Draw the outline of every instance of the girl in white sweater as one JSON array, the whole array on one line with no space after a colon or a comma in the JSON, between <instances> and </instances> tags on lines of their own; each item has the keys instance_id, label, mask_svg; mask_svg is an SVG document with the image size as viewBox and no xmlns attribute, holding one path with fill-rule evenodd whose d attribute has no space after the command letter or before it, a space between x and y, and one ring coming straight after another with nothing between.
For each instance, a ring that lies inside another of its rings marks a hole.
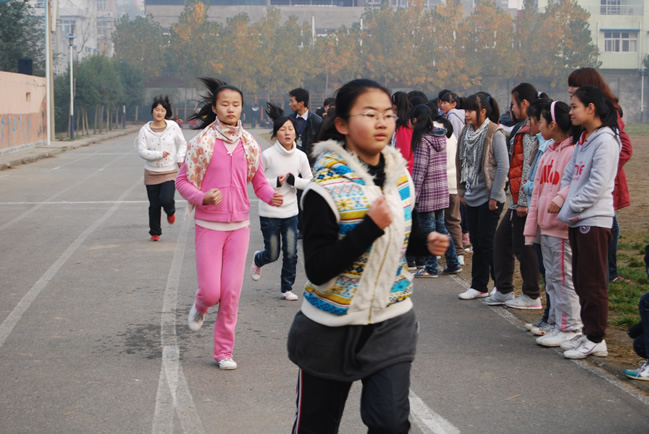
<instances>
[{"instance_id":1,"label":"girl in white sweater","mask_svg":"<svg viewBox=\"0 0 649 434\"><path fill-rule=\"evenodd\" d=\"M303 189L312 178L312 174L306 153L297 148L295 143L296 135L296 125L294 120L283 114L283 110L272 103L268 103L267 113L273 121L273 132L271 137L276 139L274 145L262 152L262 160L266 176L270 184L283 194L284 200L283 205L279 207L274 207L260 201L259 208L260 224L264 240L264 250L255 252L251 268L251 276L253 280L259 280L261 276L261 267L278 259L281 245L283 256L283 262L281 274L281 292L284 299L291 301L297 300L298 296L291 291L295 280L297 261L298 206L297 189Z\"/></svg>"},{"instance_id":2,"label":"girl in white sweater","mask_svg":"<svg viewBox=\"0 0 649 434\"><path fill-rule=\"evenodd\" d=\"M184 159L186 151L187 144L182 132L177 123L171 120L172 110L168 97L159 96L154 99L152 106L152 115L154 120L147 123L141 128L136 141L138 153L145 161L145 182L149 203L149 221L151 241L159 241L161 233L161 207L166 212L168 224L173 224L175 220L175 203L174 199L176 174Z\"/></svg>"}]
</instances>

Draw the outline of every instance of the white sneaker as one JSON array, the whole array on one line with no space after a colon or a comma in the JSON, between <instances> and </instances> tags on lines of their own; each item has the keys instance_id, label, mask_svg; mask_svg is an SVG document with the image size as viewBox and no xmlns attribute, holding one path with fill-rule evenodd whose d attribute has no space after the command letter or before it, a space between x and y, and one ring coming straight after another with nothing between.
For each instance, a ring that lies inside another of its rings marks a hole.
<instances>
[{"instance_id":1,"label":"white sneaker","mask_svg":"<svg viewBox=\"0 0 649 434\"><path fill-rule=\"evenodd\" d=\"M459 294L459 298L463 300L470 300L478 298L485 298L489 296L489 292L481 292L476 290L472 288L468 288L464 293Z\"/></svg>"},{"instance_id":2,"label":"white sneaker","mask_svg":"<svg viewBox=\"0 0 649 434\"><path fill-rule=\"evenodd\" d=\"M542 318L540 319L534 323L527 323L523 326L529 331L531 331L533 328L538 327L539 327L545 323Z\"/></svg>"},{"instance_id":3,"label":"white sneaker","mask_svg":"<svg viewBox=\"0 0 649 434\"><path fill-rule=\"evenodd\" d=\"M507 307L519 309L525 309L529 310L534 309L542 309L542 305L540 299L540 298L533 299L528 296L524 294L519 297L505 302L505 304Z\"/></svg>"},{"instance_id":4,"label":"white sneaker","mask_svg":"<svg viewBox=\"0 0 649 434\"><path fill-rule=\"evenodd\" d=\"M574 332L566 332L562 331L558 328L554 328L551 332L547 334L536 339L536 344L547 347L558 347L563 342L569 341L578 334Z\"/></svg>"},{"instance_id":5,"label":"white sneaker","mask_svg":"<svg viewBox=\"0 0 649 434\"><path fill-rule=\"evenodd\" d=\"M195 303L191 307L188 318L188 326L192 331L196 331L200 330L203 324L206 314L198 312Z\"/></svg>"},{"instance_id":6,"label":"white sneaker","mask_svg":"<svg viewBox=\"0 0 649 434\"><path fill-rule=\"evenodd\" d=\"M281 294L283 296L285 300L291 301L295 301L298 300L298 296L291 291L287 291Z\"/></svg>"},{"instance_id":7,"label":"white sneaker","mask_svg":"<svg viewBox=\"0 0 649 434\"><path fill-rule=\"evenodd\" d=\"M536 327L534 327L529 331L534 335L539 336L543 336L552 331L554 327L555 326L545 322L542 322L540 326Z\"/></svg>"},{"instance_id":8,"label":"white sneaker","mask_svg":"<svg viewBox=\"0 0 649 434\"><path fill-rule=\"evenodd\" d=\"M254 281L258 281L260 279L261 275L261 269L262 267L257 266L254 259L258 252L259 254L260 252L261 251L256 251L253 256L253 260L251 265L250 274L251 272L251 277Z\"/></svg>"},{"instance_id":9,"label":"white sneaker","mask_svg":"<svg viewBox=\"0 0 649 434\"><path fill-rule=\"evenodd\" d=\"M568 350L564 352L564 357L570 359L583 359L591 355L602 357L608 356L607 348L605 339L598 343L591 342L586 336L581 341L581 345L574 349Z\"/></svg>"},{"instance_id":10,"label":"white sneaker","mask_svg":"<svg viewBox=\"0 0 649 434\"><path fill-rule=\"evenodd\" d=\"M511 293L504 294L496 290L490 296L485 299L486 304L491 306L504 305L506 301L513 300L515 294Z\"/></svg>"},{"instance_id":11,"label":"white sneaker","mask_svg":"<svg viewBox=\"0 0 649 434\"><path fill-rule=\"evenodd\" d=\"M565 351L569 350L573 350L577 348L581 345L581 341L586 338L583 334L579 334L575 336L570 340L560 344L560 348Z\"/></svg>"},{"instance_id":12,"label":"white sneaker","mask_svg":"<svg viewBox=\"0 0 649 434\"><path fill-rule=\"evenodd\" d=\"M465 264L464 255L458 255L458 261L460 266L464 266Z\"/></svg>"},{"instance_id":13,"label":"white sneaker","mask_svg":"<svg viewBox=\"0 0 649 434\"><path fill-rule=\"evenodd\" d=\"M649 363L646 361L641 361L638 369L629 369L624 371L625 375L632 379L637 380L649 381Z\"/></svg>"},{"instance_id":14,"label":"white sneaker","mask_svg":"<svg viewBox=\"0 0 649 434\"><path fill-rule=\"evenodd\" d=\"M228 358L217 361L217 364L220 370L232 370L237 369L237 363L231 358Z\"/></svg>"}]
</instances>

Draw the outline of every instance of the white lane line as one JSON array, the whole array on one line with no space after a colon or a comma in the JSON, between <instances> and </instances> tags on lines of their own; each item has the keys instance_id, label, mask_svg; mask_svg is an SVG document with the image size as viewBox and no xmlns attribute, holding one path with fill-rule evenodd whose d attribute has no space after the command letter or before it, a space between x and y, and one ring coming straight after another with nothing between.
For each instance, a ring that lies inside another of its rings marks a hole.
<instances>
[{"instance_id":1,"label":"white lane line","mask_svg":"<svg viewBox=\"0 0 649 434\"><path fill-rule=\"evenodd\" d=\"M184 219L172 261L164 294L161 321L161 341L163 348L162 361L156 397L156 404L152 427L152 434L174 433L174 411L178 415L183 432L203 434L205 431L195 405L180 362L180 350L177 343L176 324L177 294L184 257L185 248L189 230L192 226L193 219Z\"/></svg>"},{"instance_id":2,"label":"white lane line","mask_svg":"<svg viewBox=\"0 0 649 434\"><path fill-rule=\"evenodd\" d=\"M96 152L84 156L75 160L73 160L50 169L52 171L58 170L63 167L79 162L97 154Z\"/></svg>"},{"instance_id":3,"label":"white lane line","mask_svg":"<svg viewBox=\"0 0 649 434\"><path fill-rule=\"evenodd\" d=\"M116 202L103 216L98 219L82 233L76 239L49 268L23 297L16 306L0 325L0 348L1 348L17 323L22 317L25 312L59 270L75 252L88 237L92 233L113 215L121 205ZM123 199L129 195L133 189L141 185L142 178L120 196L119 200Z\"/></svg>"},{"instance_id":4,"label":"white lane line","mask_svg":"<svg viewBox=\"0 0 649 434\"><path fill-rule=\"evenodd\" d=\"M122 204L149 204L148 200L124 200L122 201L56 201L34 202L0 202L0 206L30 205L34 205L38 204L43 205L80 205L113 204L117 203ZM186 203L186 200L175 200L176 203Z\"/></svg>"},{"instance_id":5,"label":"white lane line","mask_svg":"<svg viewBox=\"0 0 649 434\"><path fill-rule=\"evenodd\" d=\"M33 213L42 207L44 203L38 203L38 204L11 220L0 226L0 232L4 230ZM88 181L87 180L96 175L97 171L94 171L88 176L71 185L63 190L48 197L50 200L60 196L72 189ZM124 157L119 157L111 161L105 165L100 170L109 166Z\"/></svg>"},{"instance_id":6,"label":"white lane line","mask_svg":"<svg viewBox=\"0 0 649 434\"><path fill-rule=\"evenodd\" d=\"M460 433L460 430L448 421L428 407L411 389L409 395L411 415L412 415L415 423L421 431L425 433L444 434L456 434Z\"/></svg>"}]
</instances>

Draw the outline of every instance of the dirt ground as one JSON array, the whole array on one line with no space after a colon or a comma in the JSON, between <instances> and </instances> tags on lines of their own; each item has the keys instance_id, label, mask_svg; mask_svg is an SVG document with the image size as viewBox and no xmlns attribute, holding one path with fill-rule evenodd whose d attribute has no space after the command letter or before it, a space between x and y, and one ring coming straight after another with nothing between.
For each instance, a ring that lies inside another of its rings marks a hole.
<instances>
[{"instance_id":1,"label":"dirt ground","mask_svg":"<svg viewBox=\"0 0 649 434\"><path fill-rule=\"evenodd\" d=\"M618 211L618 218L621 230L621 236L625 239L646 239L649 233L649 136L632 135L633 155L631 159L625 166L625 171L630 192L631 200L631 206ZM641 359L633 351L631 339L627 336L625 328L609 324L606 339L609 355L605 358L589 357L591 362L606 369L611 373L621 378L625 378L623 369L635 368ZM535 322L541 317L542 311L529 311L510 309L509 311L526 322ZM471 278L471 253L466 253L465 258L465 267L460 276L470 282ZM630 381L636 386L649 393L649 382ZM520 287L521 281L517 269L515 279L515 286ZM631 254L641 257L637 251ZM520 289L516 291L516 296L520 295ZM546 296L542 296L543 301Z\"/></svg>"}]
</instances>

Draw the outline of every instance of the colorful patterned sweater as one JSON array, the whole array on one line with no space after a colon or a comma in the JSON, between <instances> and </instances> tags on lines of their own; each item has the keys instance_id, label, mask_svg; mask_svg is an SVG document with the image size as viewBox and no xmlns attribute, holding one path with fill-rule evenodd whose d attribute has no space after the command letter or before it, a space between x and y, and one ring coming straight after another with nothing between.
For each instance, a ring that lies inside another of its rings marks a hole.
<instances>
[{"instance_id":1,"label":"colorful patterned sweater","mask_svg":"<svg viewBox=\"0 0 649 434\"><path fill-rule=\"evenodd\" d=\"M362 325L380 322L401 315L412 308L410 297L412 293L412 274L407 271L405 254L411 229L414 200L414 190L404 159L397 150L388 147L383 150L386 178L383 189L376 185L365 164L336 141L328 141L316 145L315 155L319 155L314 168L314 179L305 189L304 196L310 191L319 195L329 204L339 224L339 239L343 238L363 220L373 202L383 194L392 210L393 221L382 236L366 251L341 273L320 286L307 281L302 312L313 321L329 326Z\"/></svg>"}]
</instances>

